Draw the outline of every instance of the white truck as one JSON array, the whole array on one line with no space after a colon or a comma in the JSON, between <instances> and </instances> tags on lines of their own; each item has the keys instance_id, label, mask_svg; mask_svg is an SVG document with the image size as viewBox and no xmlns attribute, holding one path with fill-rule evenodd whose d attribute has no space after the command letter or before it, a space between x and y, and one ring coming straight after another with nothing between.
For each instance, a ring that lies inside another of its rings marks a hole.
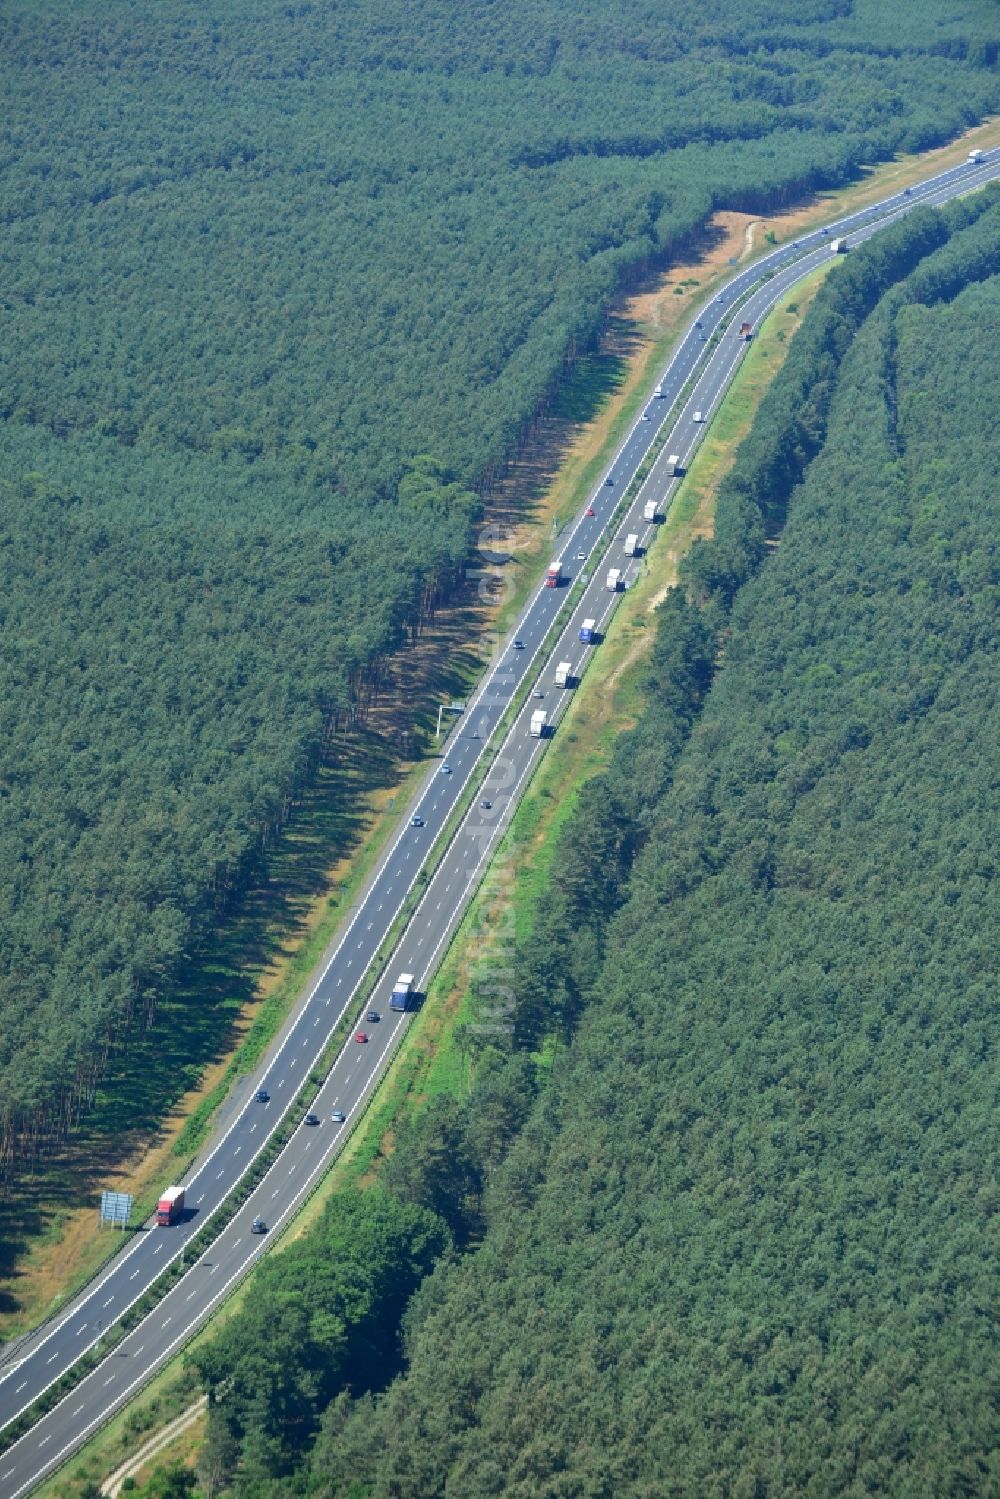
<instances>
[{"instance_id":1,"label":"white truck","mask_svg":"<svg viewBox=\"0 0 1000 1499\"><path fill-rule=\"evenodd\" d=\"M529 732L530 736L540 738L544 737L547 718L545 710L536 710L531 715Z\"/></svg>"},{"instance_id":2,"label":"white truck","mask_svg":"<svg viewBox=\"0 0 1000 1499\"><path fill-rule=\"evenodd\" d=\"M682 473L681 457L677 454L670 454L667 459L667 470L669 475L678 476Z\"/></svg>"},{"instance_id":3,"label":"white truck","mask_svg":"<svg viewBox=\"0 0 1000 1499\"><path fill-rule=\"evenodd\" d=\"M846 253L848 249L848 243L847 239L843 237L832 239L830 247L833 254L837 254Z\"/></svg>"},{"instance_id":4,"label":"white truck","mask_svg":"<svg viewBox=\"0 0 1000 1499\"><path fill-rule=\"evenodd\" d=\"M657 502L654 500L647 500L644 506L643 517L646 522L655 522L658 518Z\"/></svg>"},{"instance_id":5,"label":"white truck","mask_svg":"<svg viewBox=\"0 0 1000 1499\"><path fill-rule=\"evenodd\" d=\"M636 557L638 546L638 535L635 533L630 533L626 538L624 546L624 554L629 557Z\"/></svg>"},{"instance_id":6,"label":"white truck","mask_svg":"<svg viewBox=\"0 0 1000 1499\"><path fill-rule=\"evenodd\" d=\"M555 677L555 683L556 687L569 688L572 678L572 664L568 662L560 662L557 667Z\"/></svg>"},{"instance_id":7,"label":"white truck","mask_svg":"<svg viewBox=\"0 0 1000 1499\"><path fill-rule=\"evenodd\" d=\"M984 153L982 148L973 148L968 155L968 161L970 165L979 165L984 159Z\"/></svg>"},{"instance_id":8,"label":"white truck","mask_svg":"<svg viewBox=\"0 0 1000 1499\"><path fill-rule=\"evenodd\" d=\"M620 569L614 568L608 572L607 579L607 587L608 591L618 592L622 574Z\"/></svg>"},{"instance_id":9,"label":"white truck","mask_svg":"<svg viewBox=\"0 0 1000 1499\"><path fill-rule=\"evenodd\" d=\"M661 399L665 398L665 387L663 382L659 382L655 388L654 394L656 398Z\"/></svg>"}]
</instances>

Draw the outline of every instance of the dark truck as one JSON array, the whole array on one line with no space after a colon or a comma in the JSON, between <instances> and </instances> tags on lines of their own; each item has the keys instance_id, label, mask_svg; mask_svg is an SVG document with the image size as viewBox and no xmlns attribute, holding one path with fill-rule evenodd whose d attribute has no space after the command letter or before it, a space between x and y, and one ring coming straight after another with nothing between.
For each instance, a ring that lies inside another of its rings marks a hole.
<instances>
[{"instance_id":1,"label":"dark truck","mask_svg":"<svg viewBox=\"0 0 1000 1499\"><path fill-rule=\"evenodd\" d=\"M390 1000L390 1010L406 1012L412 1005L414 998L414 976L410 973L404 973L399 976L393 988Z\"/></svg>"}]
</instances>

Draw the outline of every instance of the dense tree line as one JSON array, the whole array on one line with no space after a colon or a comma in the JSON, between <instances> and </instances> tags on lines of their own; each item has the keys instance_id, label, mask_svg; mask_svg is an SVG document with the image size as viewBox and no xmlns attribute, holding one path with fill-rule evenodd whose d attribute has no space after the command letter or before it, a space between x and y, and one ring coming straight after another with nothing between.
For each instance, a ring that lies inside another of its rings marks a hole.
<instances>
[{"instance_id":1,"label":"dense tree line","mask_svg":"<svg viewBox=\"0 0 1000 1499\"><path fill-rule=\"evenodd\" d=\"M1000 305L1000 204L995 193L907 223L853 257L821 292L729 480L728 518L660 622L647 712L562 834L558 879L518 960L526 1015L508 1059L487 1058L479 1079L521 1068L525 1103L488 1172L470 1142L480 1081L465 1104L441 1100L402 1132L386 1189L449 1220L465 1250L442 1259L406 1312L405 1372L384 1393L351 1380L322 1417L317 1445L286 1490L320 1495L991 1492L997 1482L991 1408L1000 1379L990 1315L1000 1289L990 1245L996 1028L992 974L997 912L996 688L998 380L992 344ZM538 1048L534 995L551 996L550 1031L567 1039L542 1087L519 1048ZM233 1448L229 1468L236 1493L284 1492L284 1478L242 1465ZM781 526L778 554L732 581L732 559ZM786 460L806 406L811 443ZM500 1096L485 1116L510 1121L510 1095Z\"/></svg>"},{"instance_id":2,"label":"dense tree line","mask_svg":"<svg viewBox=\"0 0 1000 1499\"><path fill-rule=\"evenodd\" d=\"M589 3L364 5L227 0L211 9L176 0L146 10L93 0L68 8L45 1L8 7L0 22L2 237L0 244L0 548L4 639L0 852L0 1167L26 1160L90 1104L109 1055L154 1016L179 966L261 864L331 733L366 711L391 657L454 588L481 503L577 352L594 344L610 293L628 270L671 254L717 205L766 206L854 173L866 159L939 141L997 106L995 15L977 0L957 18L936 0L901 6L772 0L749 17L733 4Z\"/></svg>"},{"instance_id":3,"label":"dense tree line","mask_svg":"<svg viewBox=\"0 0 1000 1499\"><path fill-rule=\"evenodd\" d=\"M230 463L222 459L135 459L134 451L95 452L93 438L69 451L56 438L13 432L8 456L19 453L25 477L0 486L4 516L1 690L8 711L0 769L0 911L3 1024L0 1028L0 1164L28 1161L52 1133L69 1127L92 1099L111 1050L124 1044L134 1023L149 1025L179 966L245 881L264 874L267 854L331 736L364 714L386 659L412 636L464 564L473 498L423 461L403 479L397 506L372 511L369 524L328 528L322 503L307 506L282 474L261 463L238 505L227 487ZM111 475L137 505L134 525L126 528L115 500L101 488ZM393 586L373 591L382 550L394 558Z\"/></svg>"},{"instance_id":4,"label":"dense tree line","mask_svg":"<svg viewBox=\"0 0 1000 1499\"><path fill-rule=\"evenodd\" d=\"M196 1354L196 1365L209 1391L225 1393L212 1404L213 1419L202 1461L203 1472L224 1474L235 1449L242 1453L244 1469L251 1480L291 1471L306 1445L315 1437L319 1416L346 1378L377 1388L398 1363L397 1331L403 1307L418 1283L448 1246L448 1232L442 1220L423 1207L409 1206L376 1190L363 1194L350 1190L331 1200L308 1244L294 1245L281 1255L265 1261L249 1312L230 1321L216 1340Z\"/></svg>"},{"instance_id":5,"label":"dense tree line","mask_svg":"<svg viewBox=\"0 0 1000 1499\"><path fill-rule=\"evenodd\" d=\"M783 0L746 16L726 5L710 17L695 3L509 7L365 6L228 3L209 24L201 9L175 1L141 18L119 6L37 7L4 20L5 124L4 338L0 347L0 412L64 436L92 430L131 445L175 445L244 456L281 453L307 483L330 486L340 509L392 498L403 458L430 448L471 485L508 450L560 372L567 349L590 340L622 269L680 244L716 205L764 206L846 176L871 157L935 142L997 105L988 7L953 21L940 4L865 7L850 17L836 0L809 7Z\"/></svg>"}]
</instances>

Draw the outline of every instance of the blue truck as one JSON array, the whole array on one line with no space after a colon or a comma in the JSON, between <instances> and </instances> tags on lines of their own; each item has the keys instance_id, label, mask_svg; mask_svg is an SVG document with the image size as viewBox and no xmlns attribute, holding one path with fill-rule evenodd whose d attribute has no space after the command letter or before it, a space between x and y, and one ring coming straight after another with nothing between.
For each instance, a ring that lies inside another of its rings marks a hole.
<instances>
[{"instance_id":1,"label":"blue truck","mask_svg":"<svg viewBox=\"0 0 1000 1499\"><path fill-rule=\"evenodd\" d=\"M394 1011L406 1011L411 1005L414 995L414 979L412 974L404 973L399 976L394 986L390 1000L390 1009Z\"/></svg>"},{"instance_id":2,"label":"blue truck","mask_svg":"<svg viewBox=\"0 0 1000 1499\"><path fill-rule=\"evenodd\" d=\"M579 640L583 643L593 643L594 636L596 629L596 621L593 619L585 619L583 622L579 632Z\"/></svg>"}]
</instances>

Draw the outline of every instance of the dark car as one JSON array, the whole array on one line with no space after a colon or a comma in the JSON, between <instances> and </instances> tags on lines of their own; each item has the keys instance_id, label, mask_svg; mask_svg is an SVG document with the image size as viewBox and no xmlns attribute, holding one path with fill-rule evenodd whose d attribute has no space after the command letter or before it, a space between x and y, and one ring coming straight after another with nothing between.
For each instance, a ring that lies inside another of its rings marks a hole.
<instances>
[{"instance_id":1,"label":"dark car","mask_svg":"<svg viewBox=\"0 0 1000 1499\"><path fill-rule=\"evenodd\" d=\"M267 1233L267 1226L265 1221L261 1217L257 1217L253 1220L250 1232L255 1235L263 1235Z\"/></svg>"},{"instance_id":2,"label":"dark car","mask_svg":"<svg viewBox=\"0 0 1000 1499\"><path fill-rule=\"evenodd\" d=\"M362 1030L355 1032L354 1041L361 1044L365 1044L368 1042L369 1038L366 1032Z\"/></svg>"},{"instance_id":3,"label":"dark car","mask_svg":"<svg viewBox=\"0 0 1000 1499\"><path fill-rule=\"evenodd\" d=\"M346 1115L344 1111L340 1109L334 1109L331 1114L331 1121L336 1124L342 1124L346 1122Z\"/></svg>"},{"instance_id":4,"label":"dark car","mask_svg":"<svg viewBox=\"0 0 1000 1499\"><path fill-rule=\"evenodd\" d=\"M320 1122L318 1115L314 1111L310 1111L306 1114L304 1122L306 1126L314 1126L319 1124Z\"/></svg>"},{"instance_id":5,"label":"dark car","mask_svg":"<svg viewBox=\"0 0 1000 1499\"><path fill-rule=\"evenodd\" d=\"M380 1022L380 1013L374 1009L369 1009L365 1015L366 1022L370 1024L376 1024Z\"/></svg>"},{"instance_id":6,"label":"dark car","mask_svg":"<svg viewBox=\"0 0 1000 1499\"><path fill-rule=\"evenodd\" d=\"M904 189L904 196L912 196L912 189L908 187Z\"/></svg>"},{"instance_id":7,"label":"dark car","mask_svg":"<svg viewBox=\"0 0 1000 1499\"><path fill-rule=\"evenodd\" d=\"M418 815L414 815L411 820L411 826L417 828L421 828L425 825L422 817Z\"/></svg>"},{"instance_id":8,"label":"dark car","mask_svg":"<svg viewBox=\"0 0 1000 1499\"><path fill-rule=\"evenodd\" d=\"M703 331L699 335L699 340L703 342L707 341L707 336Z\"/></svg>"},{"instance_id":9,"label":"dark car","mask_svg":"<svg viewBox=\"0 0 1000 1499\"><path fill-rule=\"evenodd\" d=\"M696 320L695 325L694 323L695 328L700 329L703 325L702 320Z\"/></svg>"},{"instance_id":10,"label":"dark car","mask_svg":"<svg viewBox=\"0 0 1000 1499\"><path fill-rule=\"evenodd\" d=\"M492 801L488 799L483 799L480 803L480 808L484 810L490 810L492 807Z\"/></svg>"},{"instance_id":11,"label":"dark car","mask_svg":"<svg viewBox=\"0 0 1000 1499\"><path fill-rule=\"evenodd\" d=\"M604 482L606 487L613 487L614 481L613 477L609 475Z\"/></svg>"},{"instance_id":12,"label":"dark car","mask_svg":"<svg viewBox=\"0 0 1000 1499\"><path fill-rule=\"evenodd\" d=\"M267 1103L269 1100L269 1094L267 1090L261 1087L256 1094L256 1101L260 1103Z\"/></svg>"}]
</instances>

